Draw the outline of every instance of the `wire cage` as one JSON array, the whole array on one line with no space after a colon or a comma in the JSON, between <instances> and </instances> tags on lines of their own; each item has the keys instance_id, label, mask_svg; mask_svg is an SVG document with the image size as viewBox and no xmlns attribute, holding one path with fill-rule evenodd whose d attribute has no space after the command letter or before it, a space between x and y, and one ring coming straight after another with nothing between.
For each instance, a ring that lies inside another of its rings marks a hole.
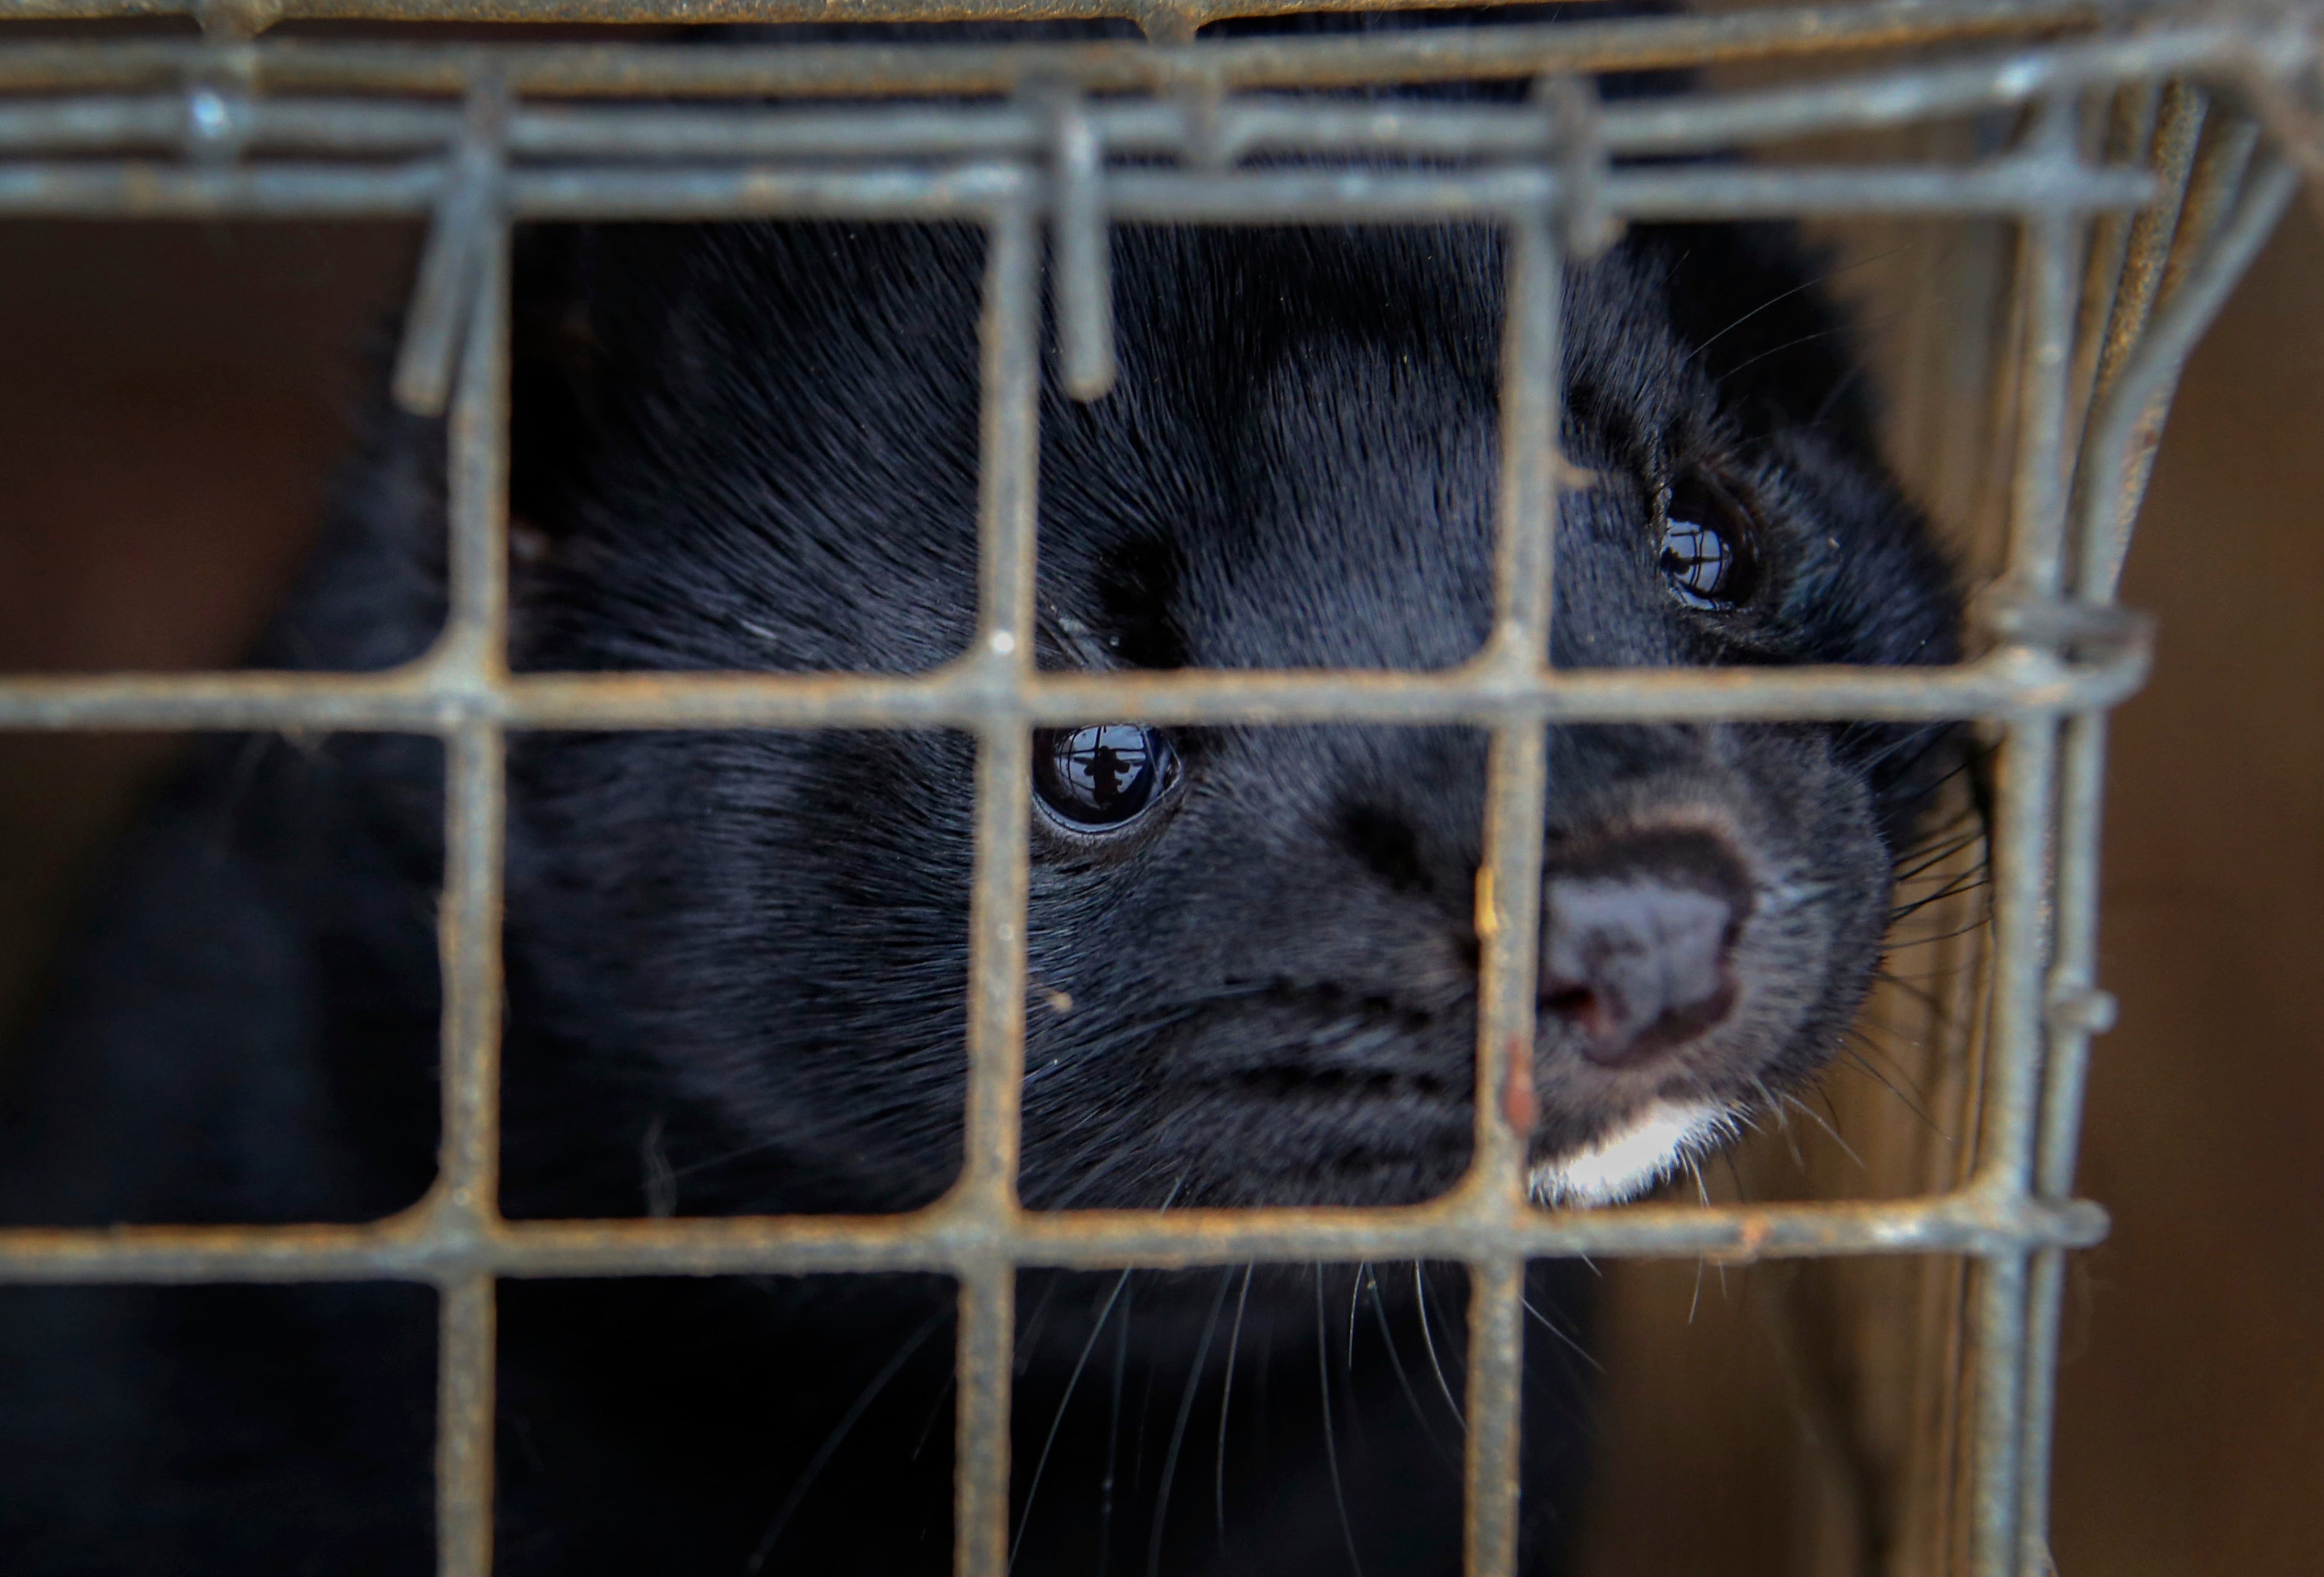
<instances>
[{"instance_id":1,"label":"wire cage","mask_svg":"<svg viewBox=\"0 0 2324 1577\"><path fill-rule=\"evenodd\" d=\"M392 672L0 676L0 728L49 730L372 730L436 734L447 747L441 1164L423 1202L376 1224L0 1231L0 1281L114 1283L400 1279L438 1289L438 1550L445 1577L491 1570L495 1283L499 1278L923 1270L957 1280L955 1570L977 1577L1006 1571L1016 1271L1411 1258L1464 1261L1471 1276L1464 1547L1475 1577L1513 1572L1525 1261L1584 1254L1730 1261L1876 1256L1934 1271L1919 1296L1950 1343L1937 1400L1911 1413L1914 1462L1957 1467L1960 1495L1927 1510L1914 1570L2043 1573L2052 1392L2065 1253L2104 1234L2104 1212L2070 1196L2085 1055L2113 1009L2091 977L2106 712L2142 681L2147 631L2113 596L2162 418L2181 362L2297 189L2320 58L2312 14L2097 0L1914 0L1565 23L1528 20L1380 34L1198 38L1204 22L1291 7L1268 0L4 0L0 37L0 215L87 217L417 217L429 233L393 376L403 406L448 416L451 613L432 651ZM512 729L959 728L978 748L964 1168L941 1202L902 1216L510 1222L495 1208L504 746ZM1474 1160L1464 1183L1435 1202L1399 1208L1029 1212L1017 1199L1031 730L1094 717L1176 723L1461 722L1490 730ZM517 221L820 217L965 222L983 227L978 625L972 648L927 674L514 674L506 665L509 231ZM1979 720L1997 750L1989 900L1970 1038L1950 1049L1972 1147L1903 1166L1901 1197L1553 1212L1533 1203L1504 1092L1530 1068L1547 725L1587 720ZM1045 232L1064 383L1086 399L1113 380L1107 226L1458 220L1493 223L1508 234L1494 635L1478 657L1449 672L1074 674L1037 670L1031 632ZM1861 244L1877 226L1939 218L1983 225L1974 305L1927 316L1898 370L1904 463L1926 497L1990 545L1979 649L1937 669L1580 670L1548 665L1562 270L1636 220L1802 217ZM316 28L265 39L275 23L684 23L1100 17L1136 21L1148 41L798 41L752 32L706 41ZM1525 103L1356 99L1294 91L1470 78L1533 81ZM1698 86L1667 97L1599 103L1590 72L1699 67ZM192 15L200 35L123 22Z\"/></svg>"}]
</instances>

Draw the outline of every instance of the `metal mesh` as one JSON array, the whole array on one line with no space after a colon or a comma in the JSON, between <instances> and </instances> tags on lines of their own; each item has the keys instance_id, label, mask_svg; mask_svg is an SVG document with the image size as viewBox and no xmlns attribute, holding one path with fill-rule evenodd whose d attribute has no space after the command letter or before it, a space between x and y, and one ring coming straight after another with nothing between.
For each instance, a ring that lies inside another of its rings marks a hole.
<instances>
[{"instance_id":1,"label":"metal mesh","mask_svg":"<svg viewBox=\"0 0 2324 1577\"><path fill-rule=\"evenodd\" d=\"M1982 1574L2046 1572L2045 1482L2062 1252L2098 1240L2105 1215L2069 1196L2086 1046L2111 1009L2091 981L2105 715L2144 675L2144 627L2110 606L2132 516L2178 367L2294 191L2293 163L2258 137L2254 115L2295 98L2317 56L2298 19L2185 17L2087 0L1927 0L1720 16L1187 42L1200 21L1276 5L862 2L847 18L1135 15L1157 44L512 43L251 36L277 19L690 21L834 15L788 0L12 0L4 15L84 20L197 13L208 37L0 35L0 215L429 216L432 226L394 382L407 407L450 414L450 617L430 654L392 672L0 679L0 726L46 729L281 729L433 732L447 745L441 1172L420 1205L377 1224L0 1231L0 1280L34 1282L417 1279L440 1289L438 1536L445 1577L490 1570L496 1278L923 1270L958 1279L956 1570L1004 1572L1016 1270L1429 1257L1471 1266L1465 1542L1475 1577L1515 1571L1522 1270L1527 1257L1950 1254L1973 1259L1970 1566ZM506 1222L495 1209L505 735L512 729L934 727L973 730L978 751L964 1169L939 1203L902 1216ZM1397 1208L1027 1212L1017 1198L1031 729L1096 718L1173 723L1462 722L1490 730L1474 1165L1436 1202ZM1991 842L1994 981L1977 1168L1961 1187L1904 1200L1547 1212L1530 1203L1508 1091L1529 1078L1547 724L1589 719L1989 720L2001 743ZM978 632L970 651L930 674L512 674L505 665L509 228L515 220L791 217L973 221L984 227ZM1960 665L1934 669L1566 670L1546 661L1558 456L1559 271L1629 221L1840 214L1989 215L2019 234L2015 454L2005 573L1984 604L1991 642ZM1454 220L1502 225L1507 254L1495 628L1480 655L1446 673L1041 673L1031 641L1044 225L1051 228L1064 379L1085 398L1111 381L1108 225ZM1779 86L1601 105L1581 85L1589 70L1751 60L1812 68ZM2015 117L2000 152L1954 161L1815 161L1832 138L1976 115ZM1292 98L1261 90L1481 77L1536 80L1527 104ZM1943 42L1950 53L1835 72L1840 51ZM1740 146L1767 151L1748 161L1629 162ZM1337 166L1250 155L1388 155Z\"/></svg>"}]
</instances>

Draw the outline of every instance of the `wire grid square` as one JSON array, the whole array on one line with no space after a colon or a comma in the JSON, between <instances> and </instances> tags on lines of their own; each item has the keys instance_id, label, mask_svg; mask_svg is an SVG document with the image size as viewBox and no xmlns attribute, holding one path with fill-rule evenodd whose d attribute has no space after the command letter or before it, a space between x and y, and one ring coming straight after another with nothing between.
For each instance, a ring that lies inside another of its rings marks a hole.
<instances>
[{"instance_id":1,"label":"wire grid square","mask_svg":"<svg viewBox=\"0 0 2324 1577\"><path fill-rule=\"evenodd\" d=\"M426 99L308 105L251 94L219 112L251 143L325 128L381 153L423 146L430 157L399 164L0 162L0 207L32 212L421 212L436 218L396 383L406 404L449 408L450 613L436 649L395 673L0 681L0 722L50 728L226 726L421 729L447 740L442 1151L438 1182L420 1206L376 1226L0 1232L0 1276L11 1280L428 1279L440 1290L438 1538L446 1577L480 1577L491 1568L495 1279L501 1277L927 1269L958 1279L955 1570L982 1577L1005 1572L1010 1366L1017 1269L1405 1257L1463 1260L1471 1271L1465 1528L1468 1570L1482 1577L1515 1571L1522 1266L1529 1255L1974 1255L1973 1566L1981 1574L2041 1569L2048 1396L2062 1251L2103 1231L2101 1215L2068 1198L2082 1046L2102 1016L2089 986L2104 709L2136 684L2144 647L2087 607L2108 598L2125 524L2095 491L2070 525L2067 461L2087 314L2081 277L2089 218L2145 203L2156 184L2134 169L2088 161L2078 144L2077 96L2209 59L2219 42L2158 34L1769 93L1598 108L1556 75L1529 109L1376 112L1339 103L1226 97L1225 87L1426 75L1397 41L1213 53L1186 96L1186 62L1120 67L1151 94L1092 100L1044 77L1038 58L872 62L882 92L975 80L1028 89L990 106L844 110L526 107L525 91L725 93L798 87L799 56L744 47L548 54L283 51L269 85L468 92L465 109ZM945 1200L905 1217L508 1223L496 1211L505 736L509 729L880 726L915 723L973 729L977 756L964 1168ZM1099 715L1149 721L1434 720L1490 729L1474 1162L1464 1183L1434 1203L1390 1209L1025 1213L1017 1200L1031 730ZM1995 977L1978 1169L1958 1189L1903 1200L1547 1214L1526 1198L1522 1111L1529 1081L1547 726L1561 720L1643 718L1990 718L2002 730L1993 839ZM509 227L517 218L801 216L974 219L988 234L982 342L979 624L972 650L931 675L512 675L505 662ZM2022 235L2007 585L1990 653L1947 670L1554 671L1547 660L1559 416L1559 272L1618 219L1809 212L1992 212ZM1041 674L1032 662L1043 229L1054 230L1065 380L1090 393L1111 376L1105 236L1111 223L1372 222L1445 218L1498 223L1508 234L1494 634L1478 658L1446 674ZM1656 152L2031 103L2020 149L1968 168L1616 167L1614 151ZM1504 76L1715 53L1692 20L1630 23L1614 45L1574 27L1508 31L1488 63ZM2224 291L2291 189L2271 168L2234 207L2217 192L2202 277ZM1342 151L1380 144L1471 158L1446 169L1240 170L1236 150ZM2151 399L2126 348L2085 449L2116 475ZM61 100L0 122L0 152L54 146ZM161 107L201 133L207 82L187 59ZM2042 21L2051 6L1954 4L1954 29ZM100 103L112 142L150 141L152 102ZM1109 169L1104 152L1147 140L1186 157L1177 169ZM59 78L55 53L0 58L0 87ZM879 163L896 145L946 157L936 166ZM615 161L640 150L691 160L656 170ZM113 69L141 81L136 46L113 45ZM2126 247L2134 261L2169 252L2169 234ZM814 92L850 79L827 59ZM576 161L518 169L521 152Z\"/></svg>"}]
</instances>

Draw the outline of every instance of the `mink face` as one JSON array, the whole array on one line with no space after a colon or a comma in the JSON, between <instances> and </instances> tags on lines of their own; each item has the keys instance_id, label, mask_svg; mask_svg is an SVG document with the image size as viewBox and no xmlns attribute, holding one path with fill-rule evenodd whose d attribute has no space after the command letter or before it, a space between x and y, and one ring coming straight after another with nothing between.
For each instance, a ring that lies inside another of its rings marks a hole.
<instances>
[{"instance_id":1,"label":"mink face","mask_svg":"<svg viewBox=\"0 0 2324 1577\"><path fill-rule=\"evenodd\" d=\"M960 1157L973 753L959 734L831 730L519 735L511 739L502 1208L513 1216L899 1209L940 1195ZM1448 1187L1469 1160L1485 738L1464 727L1144 728L1096 717L1036 738L1023 1194L1036 1206L1409 1201ZM974 610L980 237L940 227L623 227L530 236L521 250L512 456L513 662L527 670L930 670L964 648ZM1038 656L1049 668L1443 668L1472 656L1488 632L1502 258L1485 230L1127 230L1114 236L1120 382L1093 405L1043 395ZM210 750L156 810L19 1059L0 1115L0 1217L38 1223L368 1219L410 1204L434 1169L442 756L429 742L355 735L316 745ZM1545 1199L1617 1199L1826 1060L1877 961L1897 843L1946 755L1943 734L1886 728L1715 724L1551 729L1532 1160ZM1779 234L1707 227L1642 232L1564 282L1564 456L1578 475L1557 524L1554 660L1566 666L1946 661L1959 610L1926 530L1879 468L1837 325ZM1459 1562L1458 1380L1412 1379L1459 1343L1461 1285L1411 1265L1021 1278L1013 1490L1017 1572L1449 1572ZM540 1572L946 1570L950 1288L930 1277L505 1281L500 1286L500 1566ZM36 1290L0 1298L1 1542L41 1572L420 1571L428 1560L434 1311L410 1288ZM382 424L325 553L261 660L322 669L378 667L422 652L443 619L441 429ZM1567 1266L1529 1268L1524 1569L1548 1570L1580 1476Z\"/></svg>"},{"instance_id":2,"label":"mink face","mask_svg":"<svg viewBox=\"0 0 2324 1577\"><path fill-rule=\"evenodd\" d=\"M1374 1203L1419 1198L1450 1185L1468 1160L1485 738L1473 729L1332 726L1150 729L1094 719L1037 738L1023 1192L1036 1205ZM928 670L962 651L973 620L978 236L964 230L791 227L603 230L537 242L526 256L515 460L517 662L529 668ZM513 1207L573 1209L576 1196L525 1197L526 1145L568 1152L548 1089L590 1065L644 1063L680 1209L894 1208L933 1198L957 1168L973 756L960 736L835 733L537 737L516 752L511 911ZM1501 251L1487 230L1120 231L1114 243L1121 379L1092 405L1046 393L1040 469L1039 657L1046 667L1443 668L1476 652L1489 619ZM1859 1001L1881 945L1895 842L1929 775L1935 737L1883 729L1724 724L1552 729L1532 1158L1545 1198L1619 1198L1824 1063ZM1879 469L1831 321L1776 236L1708 227L1645 233L1565 280L1565 454L1587 482L1565 494L1557 535L1553 659L1563 666L1939 662L1953 656L1957 603L1923 525Z\"/></svg>"}]
</instances>

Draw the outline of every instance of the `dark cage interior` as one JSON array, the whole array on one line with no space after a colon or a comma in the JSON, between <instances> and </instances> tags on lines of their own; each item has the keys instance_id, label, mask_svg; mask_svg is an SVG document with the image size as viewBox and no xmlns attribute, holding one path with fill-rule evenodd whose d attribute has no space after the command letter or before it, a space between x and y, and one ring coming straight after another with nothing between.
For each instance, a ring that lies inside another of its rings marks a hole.
<instances>
[{"instance_id":1,"label":"dark cage interior","mask_svg":"<svg viewBox=\"0 0 2324 1577\"><path fill-rule=\"evenodd\" d=\"M2226 817L2242 758L2264 806L2306 790L2305 536L2273 530L2314 445L2313 226L2295 220L2209 349L2194 352L2319 159L2319 29L2303 7L1944 0L1679 13L1596 5L1269 17L1266 5L954 6L432 0L16 0L0 17L0 1557L21 1571L1780 1571L2002 1574L2211 1563L2292 1571L2300 1397L2260 1395L2249 1362L2297 1353L2308 1224L2252 1205L2267 1156L2297 1153L2300 1059L2190 1082L2186 1049L2233 1034L2301 1048L2308 820ZM2101 839L2131 1051L2098 1068ZM2199 615L2121 728L2107 831L2107 714L2147 680L2152 627L2116 601ZM2203 1304L2187 1242L2235 1255L2243 1307ZM2200 1474L2126 1444L2136 1426L2207 1443ZM2156 449L2183 368L2197 445ZM2162 547L2127 555L2151 472Z\"/></svg>"}]
</instances>

